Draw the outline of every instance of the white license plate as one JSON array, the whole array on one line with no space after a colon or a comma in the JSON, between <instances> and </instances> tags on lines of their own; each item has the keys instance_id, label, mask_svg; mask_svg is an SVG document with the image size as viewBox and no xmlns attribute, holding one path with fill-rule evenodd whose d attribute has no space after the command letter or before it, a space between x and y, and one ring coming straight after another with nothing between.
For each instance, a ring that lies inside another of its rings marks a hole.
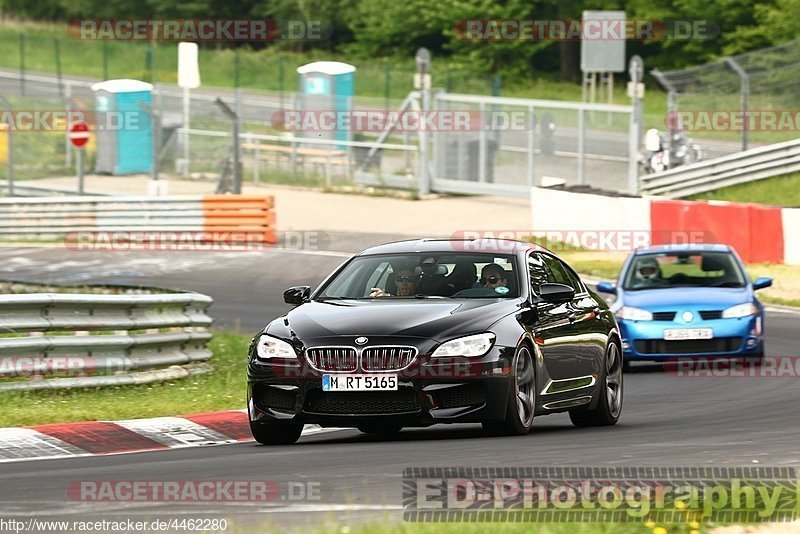
<instances>
[{"instance_id":1,"label":"white license plate","mask_svg":"<svg viewBox=\"0 0 800 534\"><path fill-rule=\"evenodd\" d=\"M397 375L393 374L340 374L336 375L328 374L324 374L322 378L322 387L323 391L396 391L398 388Z\"/></svg>"},{"instance_id":2,"label":"white license plate","mask_svg":"<svg viewBox=\"0 0 800 534\"><path fill-rule=\"evenodd\" d=\"M664 330L664 340L693 340L714 339L713 330L710 328L698 328L694 329L670 329Z\"/></svg>"}]
</instances>

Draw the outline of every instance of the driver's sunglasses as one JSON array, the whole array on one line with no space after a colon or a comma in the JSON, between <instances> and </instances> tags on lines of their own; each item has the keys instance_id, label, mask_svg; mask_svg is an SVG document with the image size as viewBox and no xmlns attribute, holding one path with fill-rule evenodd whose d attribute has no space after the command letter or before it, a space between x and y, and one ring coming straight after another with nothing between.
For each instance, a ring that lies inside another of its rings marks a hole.
<instances>
[{"instance_id":1,"label":"driver's sunglasses","mask_svg":"<svg viewBox=\"0 0 800 534\"><path fill-rule=\"evenodd\" d=\"M656 271L656 269L652 267L644 267L640 269L640 272L643 274L654 274Z\"/></svg>"},{"instance_id":2,"label":"driver's sunglasses","mask_svg":"<svg viewBox=\"0 0 800 534\"><path fill-rule=\"evenodd\" d=\"M480 282L483 285L496 283L502 279L501 277L497 276L491 276L487 278L481 278Z\"/></svg>"},{"instance_id":3,"label":"driver's sunglasses","mask_svg":"<svg viewBox=\"0 0 800 534\"><path fill-rule=\"evenodd\" d=\"M396 277L396 282L414 282L418 280L418 277L416 276L401 275L401 276Z\"/></svg>"}]
</instances>

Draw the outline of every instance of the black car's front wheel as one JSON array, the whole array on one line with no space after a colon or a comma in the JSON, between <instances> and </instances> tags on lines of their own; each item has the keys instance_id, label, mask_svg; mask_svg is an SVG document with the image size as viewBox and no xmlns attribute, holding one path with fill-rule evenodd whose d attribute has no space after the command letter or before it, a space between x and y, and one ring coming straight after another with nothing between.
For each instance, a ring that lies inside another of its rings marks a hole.
<instances>
[{"instance_id":1,"label":"black car's front wheel","mask_svg":"<svg viewBox=\"0 0 800 534\"><path fill-rule=\"evenodd\" d=\"M486 432L495 435L523 435L528 433L533 425L536 395L535 373L533 361L529 347L523 346L517 350L514 358L512 387L510 389L505 419L501 421L483 421L483 427Z\"/></svg>"},{"instance_id":2,"label":"black car's front wheel","mask_svg":"<svg viewBox=\"0 0 800 534\"><path fill-rule=\"evenodd\" d=\"M593 409L576 409L569 412L570 418L573 424L579 427L616 425L621 413L623 396L623 363L622 354L616 341L611 341L606 350L602 367L601 384L598 401Z\"/></svg>"},{"instance_id":3,"label":"black car's front wheel","mask_svg":"<svg viewBox=\"0 0 800 534\"><path fill-rule=\"evenodd\" d=\"M265 445L283 445L295 443L299 438L303 429L303 424L279 423L260 423L251 421L250 426L251 432L255 440L259 443Z\"/></svg>"}]
</instances>

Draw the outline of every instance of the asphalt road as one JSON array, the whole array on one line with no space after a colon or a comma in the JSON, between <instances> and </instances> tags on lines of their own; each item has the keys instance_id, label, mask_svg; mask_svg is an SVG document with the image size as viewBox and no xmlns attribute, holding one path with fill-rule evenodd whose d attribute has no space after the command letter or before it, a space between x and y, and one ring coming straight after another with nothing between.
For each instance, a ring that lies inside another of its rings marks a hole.
<instances>
[{"instance_id":1,"label":"asphalt road","mask_svg":"<svg viewBox=\"0 0 800 534\"><path fill-rule=\"evenodd\" d=\"M418 466L800 466L800 450L797 445L797 408L800 395L796 378L689 378L664 372L659 366L644 366L626 374L623 416L615 428L576 429L563 414L538 418L533 432L525 437L489 438L475 425L457 425L405 430L395 439L368 437L355 430L341 430L305 436L295 446L263 447L251 443L111 456L25 462L0 465L0 508L5 516L59 516L73 518L152 517L227 517L239 525L295 527L328 520L346 524L400 517L403 467ZM281 297L284 287L304 283L315 285L351 252L393 236L334 235L327 251L209 252L120 253L72 252L58 248L42 249L0 248L0 277L53 282L111 282L178 287L207 293L216 299L211 311L219 327L237 327L249 334L286 310ZM202 479L275 480L284 491L290 482L318 483L319 500L296 502L281 499L272 506L223 503L209 505L140 503L133 506L108 503L76 503L68 498L65 487L74 480L198 480ZM772 310L767 317L768 356L796 356L800 315Z\"/></svg>"}]
</instances>

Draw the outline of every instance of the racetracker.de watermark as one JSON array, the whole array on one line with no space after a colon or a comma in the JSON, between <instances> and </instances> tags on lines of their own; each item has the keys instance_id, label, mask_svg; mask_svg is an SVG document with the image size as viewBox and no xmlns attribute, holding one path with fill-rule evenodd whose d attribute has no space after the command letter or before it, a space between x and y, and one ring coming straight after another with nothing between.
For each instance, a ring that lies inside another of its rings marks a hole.
<instances>
[{"instance_id":1,"label":"racetracker.de watermark","mask_svg":"<svg viewBox=\"0 0 800 534\"><path fill-rule=\"evenodd\" d=\"M6 124L13 132L40 132L44 131L63 132L68 131L71 125L77 122L85 122L89 127L90 131L135 131L149 128L151 120L149 115L145 112L131 111L120 111L98 112L75 110L54 110L38 109L36 110L26 110L0 111L0 124Z\"/></svg>"},{"instance_id":2,"label":"racetracker.de watermark","mask_svg":"<svg viewBox=\"0 0 800 534\"><path fill-rule=\"evenodd\" d=\"M266 503L280 501L321 501L321 482L311 481L296 481L280 482L272 480L215 480L75 480L68 483L67 494L70 500L82 502L165 502L169 503L188 502L261 502Z\"/></svg>"},{"instance_id":3,"label":"racetracker.de watermark","mask_svg":"<svg viewBox=\"0 0 800 534\"><path fill-rule=\"evenodd\" d=\"M675 376L686 378L788 378L795 379L800 378L800 356L769 356L761 358L693 358L689 357L671 358L664 362L664 370Z\"/></svg>"},{"instance_id":4,"label":"racetracker.de watermark","mask_svg":"<svg viewBox=\"0 0 800 534\"><path fill-rule=\"evenodd\" d=\"M678 231L623 230L519 230L507 229L505 230L460 230L453 233L450 238L455 241L454 246L468 250L476 250L491 247L510 250L517 246L517 242L533 242L552 251L570 250L578 248L593 250L628 252L646 246L657 244L685 245L717 242L711 232L699 230ZM500 240L494 242L484 240Z\"/></svg>"},{"instance_id":5,"label":"racetracker.de watermark","mask_svg":"<svg viewBox=\"0 0 800 534\"><path fill-rule=\"evenodd\" d=\"M112 374L118 371L124 371L132 368L132 363L124 358L120 357L97 358L77 355L52 355L47 357L39 356L0 356L0 377L64 376L84 376L102 374Z\"/></svg>"},{"instance_id":6,"label":"racetracker.de watermark","mask_svg":"<svg viewBox=\"0 0 800 534\"><path fill-rule=\"evenodd\" d=\"M271 123L276 129L286 131L327 132L347 131L370 132L378 133L390 129L400 132L410 132L427 131L468 132L485 130L502 131L527 131L536 127L536 117L524 110L482 112L469 110L421 110L399 111L365 110L340 111L336 110L281 110L272 114Z\"/></svg>"},{"instance_id":7,"label":"racetracker.de watermark","mask_svg":"<svg viewBox=\"0 0 800 534\"><path fill-rule=\"evenodd\" d=\"M594 19L581 20L569 19L463 19L454 24L454 33L458 39L478 41L631 41L692 40L710 40L718 37L720 33L719 25L715 21L694 19L672 20L646 20L642 19L622 20Z\"/></svg>"},{"instance_id":8,"label":"racetracker.de watermark","mask_svg":"<svg viewBox=\"0 0 800 534\"><path fill-rule=\"evenodd\" d=\"M800 131L800 110L687 110L683 111L673 111L666 114L665 119L666 126L672 130L703 131L762 131L766 132L779 131Z\"/></svg>"},{"instance_id":9,"label":"racetracker.de watermark","mask_svg":"<svg viewBox=\"0 0 800 534\"><path fill-rule=\"evenodd\" d=\"M68 33L73 39L84 40L153 41L236 42L265 42L281 40L320 40L330 35L330 28L320 20L231 19L81 19L69 21Z\"/></svg>"},{"instance_id":10,"label":"racetracker.de watermark","mask_svg":"<svg viewBox=\"0 0 800 534\"><path fill-rule=\"evenodd\" d=\"M272 231L268 230L252 231L230 231L198 230L194 231L150 230L128 231L97 231L68 232L64 238L64 246L70 250L82 252L108 252L129 251L138 252L161 251L196 251L200 252L237 251L245 252L279 250L325 251L329 249L331 238L326 232L313 230L309 231Z\"/></svg>"},{"instance_id":11,"label":"racetracker.de watermark","mask_svg":"<svg viewBox=\"0 0 800 534\"><path fill-rule=\"evenodd\" d=\"M722 468L704 468L682 467L658 468L535 467L529 468L473 467L454 468L408 467L403 471L403 503L405 520L416 522L456 521L603 522L657 521L662 522L711 521L721 523L762 522L788 522L798 518L798 474L795 468Z\"/></svg>"}]
</instances>

